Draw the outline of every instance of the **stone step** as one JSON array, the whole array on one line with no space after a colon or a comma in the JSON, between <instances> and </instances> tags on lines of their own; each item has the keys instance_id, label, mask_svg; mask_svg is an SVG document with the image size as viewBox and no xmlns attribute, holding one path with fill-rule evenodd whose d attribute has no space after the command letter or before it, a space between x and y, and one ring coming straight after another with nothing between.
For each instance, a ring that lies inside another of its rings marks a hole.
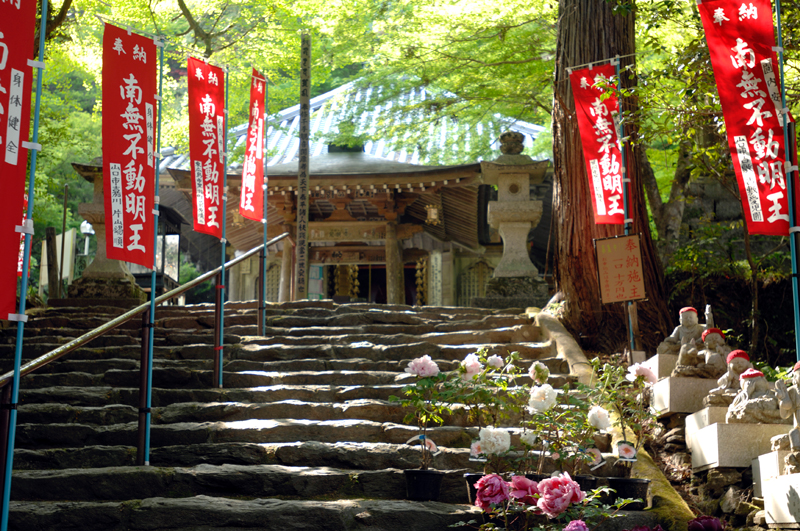
<instances>
[{"instance_id":1,"label":"stone step","mask_svg":"<svg viewBox=\"0 0 800 531\"><path fill-rule=\"evenodd\" d=\"M393 423L354 419L318 420L284 418L280 419L254 419L225 422L154 424L151 428L151 447L163 446L213 443L222 442L279 443L288 441L353 442L378 442L401 444L420 433L417 427ZM30 449L80 447L88 445L133 446L137 440L137 423L132 423L100 426L74 423L20 424L17 429L16 440L17 447ZM477 429L454 426L429 428L429 437L439 445L446 447L467 448L477 435ZM512 441L518 440L518 436L512 435Z\"/></svg>"},{"instance_id":2,"label":"stone step","mask_svg":"<svg viewBox=\"0 0 800 531\"><path fill-rule=\"evenodd\" d=\"M435 502L420 502L393 500L349 499L330 501L323 500L237 499L206 496L195 496L186 498L151 498L139 501L121 502L12 502L10 506L9 528L16 531L62 531L66 525L76 524L81 531L123 531L132 530L165 531L187 531L210 530L231 531L245 529L262 530L266 529L338 531L367 530L398 531L402 530L425 531L440 531L457 522L480 518L478 508Z\"/></svg>"},{"instance_id":3,"label":"stone step","mask_svg":"<svg viewBox=\"0 0 800 531\"><path fill-rule=\"evenodd\" d=\"M143 466L31 471L20 471L14 474L11 490L11 499L17 501L113 501L145 499L167 493L174 497L189 497L200 495L235 497L274 497L302 499L326 498L365 497L383 499L404 499L406 494L403 470L394 469L368 470L352 470L329 467L291 467L280 465L202 465L188 468ZM439 501L447 503L468 503L467 492L463 475L466 470L445 471Z\"/></svg>"},{"instance_id":4,"label":"stone step","mask_svg":"<svg viewBox=\"0 0 800 531\"><path fill-rule=\"evenodd\" d=\"M264 443L222 443L156 447L151 449L150 462L152 466L167 466L190 467L202 464L220 465L227 464L247 465L276 464L287 466L330 467L365 470L375 470L387 468L407 469L419 467L420 451L418 445L411 446L404 444L343 442L331 443L309 441L305 442ZM104 466L131 466L135 465L136 449L131 446L83 446L85 447L31 450L16 448L14 459L15 470L32 470L99 467ZM438 470L459 469L482 470L483 463L469 460L469 450L465 448L441 448L441 452L433 458L433 467Z\"/></svg>"}]
</instances>

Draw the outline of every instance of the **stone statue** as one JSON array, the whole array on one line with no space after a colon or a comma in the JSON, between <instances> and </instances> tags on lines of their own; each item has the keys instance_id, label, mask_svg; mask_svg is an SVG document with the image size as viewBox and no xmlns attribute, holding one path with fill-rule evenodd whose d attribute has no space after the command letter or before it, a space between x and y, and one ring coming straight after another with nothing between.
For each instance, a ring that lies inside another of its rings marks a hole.
<instances>
[{"instance_id":1,"label":"stone statue","mask_svg":"<svg viewBox=\"0 0 800 531\"><path fill-rule=\"evenodd\" d=\"M734 398L740 390L740 376L749 369L753 368L748 355L742 350L733 350L726 356L727 372L720 377L717 381L718 387L710 390L708 395L704 400L704 406L728 406L733 402Z\"/></svg>"},{"instance_id":2,"label":"stone statue","mask_svg":"<svg viewBox=\"0 0 800 531\"><path fill-rule=\"evenodd\" d=\"M792 379L793 386L787 389L784 381L779 379L775 383L775 387L780 413L782 418L787 418L792 417L793 421L793 428L789 433L790 450L793 452L800 452L800 360L793 366Z\"/></svg>"},{"instance_id":3,"label":"stone statue","mask_svg":"<svg viewBox=\"0 0 800 531\"><path fill-rule=\"evenodd\" d=\"M708 328L701 334L702 348L698 349L696 341L688 334L683 337L676 366L670 376L677 377L719 378L727 369L725 360L731 349L725 344L724 333L716 328Z\"/></svg>"},{"instance_id":4,"label":"stone statue","mask_svg":"<svg viewBox=\"0 0 800 531\"><path fill-rule=\"evenodd\" d=\"M681 309L679 313L680 325L675 328L671 335L658 345L657 350L657 354L668 354L679 355L682 343L685 338L689 338L696 343L700 341L703 333L708 328L714 328L714 323L710 305L706 305L705 315L706 319L706 325L699 324L698 314L696 309L692 307L685 307ZM700 344L695 347L701 348Z\"/></svg>"},{"instance_id":5,"label":"stone statue","mask_svg":"<svg viewBox=\"0 0 800 531\"><path fill-rule=\"evenodd\" d=\"M735 397L733 403L729 406L726 418L726 423L757 423L780 424L784 423L776 396L769 383L762 372L751 368L743 372L740 376L741 391Z\"/></svg>"}]
</instances>

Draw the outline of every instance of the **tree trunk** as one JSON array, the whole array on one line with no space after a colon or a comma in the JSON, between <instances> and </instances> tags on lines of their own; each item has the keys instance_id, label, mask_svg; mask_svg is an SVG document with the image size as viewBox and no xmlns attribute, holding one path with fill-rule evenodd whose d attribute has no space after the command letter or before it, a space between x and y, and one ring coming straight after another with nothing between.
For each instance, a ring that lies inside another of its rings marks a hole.
<instances>
[{"instance_id":1,"label":"tree trunk","mask_svg":"<svg viewBox=\"0 0 800 531\"><path fill-rule=\"evenodd\" d=\"M612 14L614 2L603 0L560 0L558 36L555 67L555 87L553 117L554 181L553 215L557 219L556 284L565 299L564 322L579 338L585 348L603 350L616 349L626 344L626 321L622 304L605 305L601 303L596 259L592 239L624 234L622 225L595 225L592 216L593 209L567 68L573 66L635 53L634 12L617 15ZM663 271L651 238L639 169L639 156L627 147L628 175L631 179L629 216L633 219L633 233L640 233L647 300L638 306L644 348L651 353L672 327L665 294ZM621 101L623 112L630 113L638 107L633 97ZM630 88L635 85L635 78L623 73L623 87ZM637 130L634 125L626 123L626 137L635 138ZM634 57L621 57L622 67L634 63Z\"/></svg>"}]
</instances>

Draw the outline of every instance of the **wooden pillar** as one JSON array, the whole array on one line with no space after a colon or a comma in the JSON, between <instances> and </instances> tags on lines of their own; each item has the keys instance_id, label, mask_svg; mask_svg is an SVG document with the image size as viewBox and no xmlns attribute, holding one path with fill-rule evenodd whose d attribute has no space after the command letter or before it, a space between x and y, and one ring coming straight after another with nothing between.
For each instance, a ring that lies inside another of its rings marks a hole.
<instances>
[{"instance_id":1,"label":"wooden pillar","mask_svg":"<svg viewBox=\"0 0 800 531\"><path fill-rule=\"evenodd\" d=\"M402 254L397 236L397 224L392 222L387 224L385 244L386 266L387 298L387 304L405 304L404 278L403 271Z\"/></svg>"},{"instance_id":2,"label":"wooden pillar","mask_svg":"<svg viewBox=\"0 0 800 531\"><path fill-rule=\"evenodd\" d=\"M292 264L292 245L288 238L283 240L283 246L281 266L279 292L279 302L287 302L291 300L291 290L293 269Z\"/></svg>"}]
</instances>

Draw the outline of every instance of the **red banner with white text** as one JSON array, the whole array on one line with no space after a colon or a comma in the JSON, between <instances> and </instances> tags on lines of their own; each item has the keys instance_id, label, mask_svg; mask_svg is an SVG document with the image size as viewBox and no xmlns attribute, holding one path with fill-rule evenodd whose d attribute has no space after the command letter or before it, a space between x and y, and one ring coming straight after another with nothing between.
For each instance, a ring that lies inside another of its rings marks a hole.
<instances>
[{"instance_id":1,"label":"red banner with white text","mask_svg":"<svg viewBox=\"0 0 800 531\"><path fill-rule=\"evenodd\" d=\"M731 155L739 187L746 223L750 234L787 235L789 227L788 195L785 174L785 153L777 57L772 49L775 45L771 4L764 0L704 0L698 6L703 23L723 112Z\"/></svg>"},{"instance_id":2,"label":"red banner with white text","mask_svg":"<svg viewBox=\"0 0 800 531\"><path fill-rule=\"evenodd\" d=\"M618 111L618 102L615 92L616 80L615 67L609 64L571 71L570 78L586 166L592 198L595 224L624 224L624 212L621 153L614 118Z\"/></svg>"},{"instance_id":3,"label":"red banner with white text","mask_svg":"<svg viewBox=\"0 0 800 531\"><path fill-rule=\"evenodd\" d=\"M157 81L157 65L156 46L153 40L106 23L103 41L103 114L102 118L104 198L107 256L112 259L127 261L152 269L154 264L154 215L154 187L156 158L155 145Z\"/></svg>"},{"instance_id":4,"label":"red banner with white text","mask_svg":"<svg viewBox=\"0 0 800 531\"><path fill-rule=\"evenodd\" d=\"M20 242L20 234L15 228L21 225L28 157L29 150L22 144L30 140L29 134L33 70L28 62L32 57L35 29L37 0L18 0L10 2L0 2L0 147L2 151L0 158L0 172L4 199L0 213L0 282L0 319L7 319L9 314L16 314L18 250Z\"/></svg>"},{"instance_id":5,"label":"red banner with white text","mask_svg":"<svg viewBox=\"0 0 800 531\"><path fill-rule=\"evenodd\" d=\"M250 96L249 120L244 163L242 173L242 184L239 211L242 216L251 220L260 221L264 218L263 208L264 160L265 93L266 87L266 80L253 68Z\"/></svg>"},{"instance_id":6,"label":"red banner with white text","mask_svg":"<svg viewBox=\"0 0 800 531\"><path fill-rule=\"evenodd\" d=\"M197 59L189 57L188 62L189 132L193 196L194 230L220 238L222 237L222 209L225 145L225 75L222 69Z\"/></svg>"}]
</instances>

